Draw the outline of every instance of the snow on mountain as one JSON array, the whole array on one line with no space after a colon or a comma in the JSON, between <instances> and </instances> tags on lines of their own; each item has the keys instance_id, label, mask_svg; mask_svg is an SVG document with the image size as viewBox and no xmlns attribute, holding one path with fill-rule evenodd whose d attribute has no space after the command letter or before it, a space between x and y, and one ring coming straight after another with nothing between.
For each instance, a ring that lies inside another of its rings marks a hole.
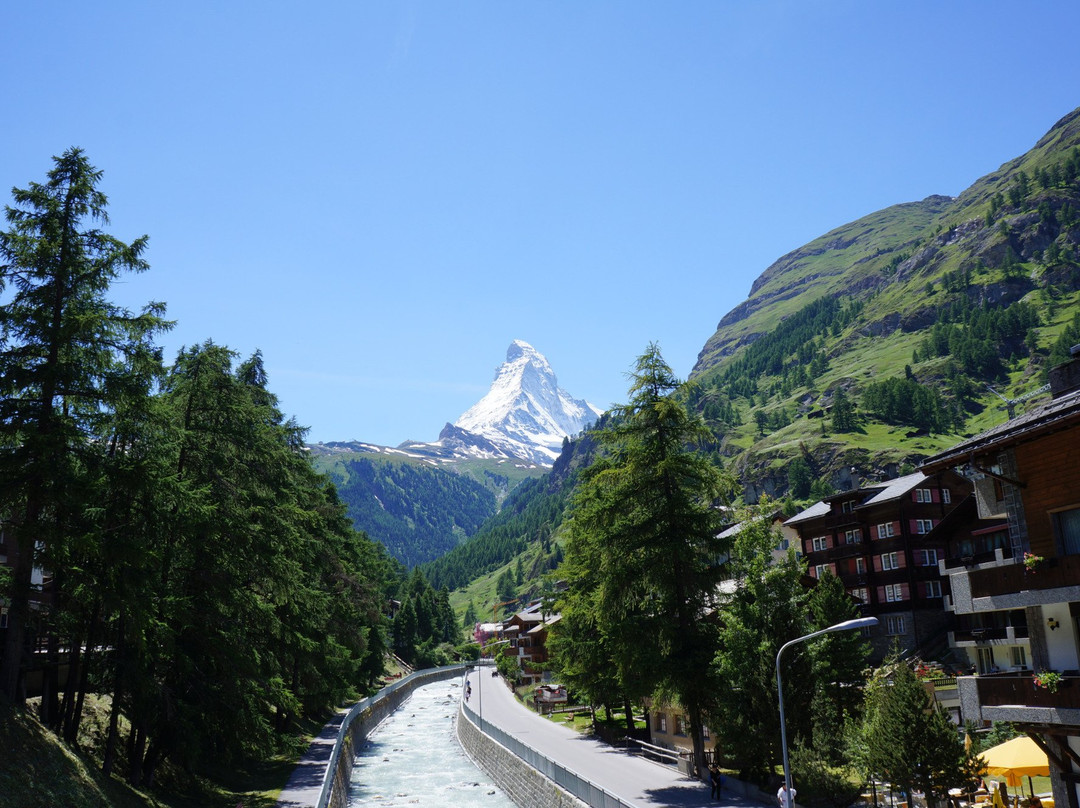
<instances>
[{"instance_id":1,"label":"snow on mountain","mask_svg":"<svg viewBox=\"0 0 1080 808\"><path fill-rule=\"evenodd\" d=\"M408 441L397 447L400 451L429 458L434 462L451 462L471 458L494 458L550 467L561 452L563 439L577 434L601 415L602 411L586 401L573 398L558 386L557 379L546 358L525 341L515 340L508 349L506 360L498 369L488 393L453 424L447 423L434 444Z\"/></svg>"},{"instance_id":2,"label":"snow on mountain","mask_svg":"<svg viewBox=\"0 0 1080 808\"><path fill-rule=\"evenodd\" d=\"M506 360L498 369L491 387L486 395L457 419L453 426L470 434L478 436L487 444L506 451L509 455L532 460L543 465L549 465L559 456L564 438L576 434L599 417L603 412L585 400L575 399L558 385L556 375L545 357L524 341L514 340L507 351Z\"/></svg>"}]
</instances>

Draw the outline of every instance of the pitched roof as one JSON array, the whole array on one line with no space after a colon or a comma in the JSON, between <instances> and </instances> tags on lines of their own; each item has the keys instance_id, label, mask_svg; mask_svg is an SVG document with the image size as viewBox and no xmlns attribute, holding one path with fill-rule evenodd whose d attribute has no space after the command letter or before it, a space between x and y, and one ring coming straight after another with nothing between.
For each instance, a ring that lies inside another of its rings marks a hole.
<instances>
[{"instance_id":1,"label":"pitched roof","mask_svg":"<svg viewBox=\"0 0 1080 808\"><path fill-rule=\"evenodd\" d=\"M823 501L819 501L784 522L785 525L791 525L828 515L831 510L831 505Z\"/></svg>"},{"instance_id":2,"label":"pitched roof","mask_svg":"<svg viewBox=\"0 0 1080 808\"><path fill-rule=\"evenodd\" d=\"M1024 442L1037 436L1073 426L1080 422L1080 391L1075 391L1044 403L1028 412L1007 421L926 460L921 467L924 471L931 472L958 465L968 461L972 455L980 454L994 448L1002 448Z\"/></svg>"},{"instance_id":3,"label":"pitched roof","mask_svg":"<svg viewBox=\"0 0 1080 808\"><path fill-rule=\"evenodd\" d=\"M878 493L858 506L859 508L891 501L899 498L916 487L928 478L922 471L911 474L885 482Z\"/></svg>"}]
</instances>

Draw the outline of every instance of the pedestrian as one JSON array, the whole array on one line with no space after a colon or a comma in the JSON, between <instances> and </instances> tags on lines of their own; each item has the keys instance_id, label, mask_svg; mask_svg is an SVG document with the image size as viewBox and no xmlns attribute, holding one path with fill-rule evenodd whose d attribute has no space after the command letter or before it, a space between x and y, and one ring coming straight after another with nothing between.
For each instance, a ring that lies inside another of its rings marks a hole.
<instances>
[{"instance_id":1,"label":"pedestrian","mask_svg":"<svg viewBox=\"0 0 1080 808\"><path fill-rule=\"evenodd\" d=\"M710 766L710 774L711 790L710 799L714 799L719 800L721 796L722 780L722 776L718 767L715 763Z\"/></svg>"},{"instance_id":2,"label":"pedestrian","mask_svg":"<svg viewBox=\"0 0 1080 808\"><path fill-rule=\"evenodd\" d=\"M777 792L778 808L793 808L795 796L797 795L797 790L793 788L789 792L785 781Z\"/></svg>"}]
</instances>

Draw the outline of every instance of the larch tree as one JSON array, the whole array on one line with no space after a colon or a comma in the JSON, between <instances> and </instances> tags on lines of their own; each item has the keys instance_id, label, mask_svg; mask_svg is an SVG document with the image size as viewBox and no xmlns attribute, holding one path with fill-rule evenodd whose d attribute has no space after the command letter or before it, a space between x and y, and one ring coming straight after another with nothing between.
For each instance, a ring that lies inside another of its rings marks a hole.
<instances>
[{"instance_id":1,"label":"larch tree","mask_svg":"<svg viewBox=\"0 0 1080 808\"><path fill-rule=\"evenodd\" d=\"M85 455L101 450L103 423L132 388L126 380L134 363L155 358L149 343L154 333L167 327L162 304L150 304L138 316L107 301L110 284L125 272L141 272L148 267L142 257L147 241L145 236L126 244L95 226L108 223L106 197L98 188L101 176L80 149L72 148L56 159L46 181L12 191L15 205L6 207L7 230L0 234L0 289L8 294L0 308L0 511L10 537L8 556L12 569L9 620L0 666L0 690L15 703L22 700L20 681L28 635L33 632L31 605L33 571L43 556L64 560L71 523L88 497Z\"/></svg>"},{"instance_id":2,"label":"larch tree","mask_svg":"<svg viewBox=\"0 0 1080 808\"><path fill-rule=\"evenodd\" d=\"M723 574L720 562L728 543L720 538L722 516L715 504L729 491L729 478L695 447L713 438L705 424L684 405L684 385L675 377L655 344L650 344L631 373L630 403L615 408L610 426L597 434L604 459L586 475L578 495L569 529L567 555L572 564L574 555L595 568L595 574L577 580L579 585L597 588L592 595L596 625L611 658L624 696L635 699L654 694L676 700L686 711L698 770L704 770L703 714L715 695L707 672L715 650L715 627L707 616ZM585 592L570 593L569 598L586 596Z\"/></svg>"}]
</instances>

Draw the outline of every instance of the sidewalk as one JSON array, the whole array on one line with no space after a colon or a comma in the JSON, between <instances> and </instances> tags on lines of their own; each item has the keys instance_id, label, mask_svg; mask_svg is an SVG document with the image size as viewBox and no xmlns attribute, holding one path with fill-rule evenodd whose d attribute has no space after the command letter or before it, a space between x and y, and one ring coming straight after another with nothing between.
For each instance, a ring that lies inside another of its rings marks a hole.
<instances>
[{"instance_id":1,"label":"sidewalk","mask_svg":"<svg viewBox=\"0 0 1080 808\"><path fill-rule=\"evenodd\" d=\"M612 747L600 741L582 736L573 730L536 715L518 702L502 680L491 677L487 670L478 670L469 676L473 691L465 708L485 722L490 722L531 748L595 784L629 804L645 808L705 808L710 805L736 808L759 808L761 803L725 791L719 801L709 799L710 789L707 784L684 776L672 767L652 762Z\"/></svg>"}]
</instances>

